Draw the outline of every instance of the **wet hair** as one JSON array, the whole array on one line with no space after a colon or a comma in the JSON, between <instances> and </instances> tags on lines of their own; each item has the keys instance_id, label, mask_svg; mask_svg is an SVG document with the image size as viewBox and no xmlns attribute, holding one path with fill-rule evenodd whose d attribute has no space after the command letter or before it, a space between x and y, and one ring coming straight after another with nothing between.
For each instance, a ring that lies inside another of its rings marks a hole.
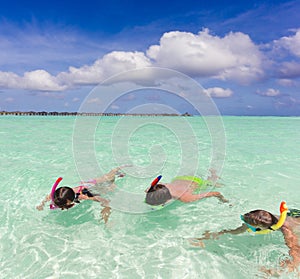
<instances>
[{"instance_id":1,"label":"wet hair","mask_svg":"<svg viewBox=\"0 0 300 279\"><path fill-rule=\"evenodd\" d=\"M264 210L254 210L243 215L245 222L255 227L265 228L269 228L270 227L278 222L278 219L272 214L271 213Z\"/></svg>"},{"instance_id":2,"label":"wet hair","mask_svg":"<svg viewBox=\"0 0 300 279\"><path fill-rule=\"evenodd\" d=\"M56 190L54 194L54 201L55 205L56 205L63 210L64 209L68 209L72 207L73 205L74 204L67 205L68 201L69 201L73 202L75 198L75 194L72 188L65 186L64 186L57 189Z\"/></svg>"},{"instance_id":3,"label":"wet hair","mask_svg":"<svg viewBox=\"0 0 300 279\"><path fill-rule=\"evenodd\" d=\"M161 205L165 203L167 201L171 199L172 199L172 197L168 188L164 185L160 184L156 184L155 186L150 187L146 194L146 203L152 205Z\"/></svg>"}]
</instances>

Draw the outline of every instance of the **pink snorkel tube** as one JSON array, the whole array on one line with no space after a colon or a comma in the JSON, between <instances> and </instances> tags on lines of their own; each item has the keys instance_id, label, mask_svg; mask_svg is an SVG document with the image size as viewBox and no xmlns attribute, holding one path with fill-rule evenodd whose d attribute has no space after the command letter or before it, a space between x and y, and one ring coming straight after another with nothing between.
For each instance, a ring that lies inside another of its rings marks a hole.
<instances>
[{"instance_id":1,"label":"pink snorkel tube","mask_svg":"<svg viewBox=\"0 0 300 279\"><path fill-rule=\"evenodd\" d=\"M58 208L59 207L55 205L54 200L54 194L58 185L61 181L64 178L60 177L59 177L53 185L52 188L50 196L51 196L51 200L50 209L53 210Z\"/></svg>"}]
</instances>

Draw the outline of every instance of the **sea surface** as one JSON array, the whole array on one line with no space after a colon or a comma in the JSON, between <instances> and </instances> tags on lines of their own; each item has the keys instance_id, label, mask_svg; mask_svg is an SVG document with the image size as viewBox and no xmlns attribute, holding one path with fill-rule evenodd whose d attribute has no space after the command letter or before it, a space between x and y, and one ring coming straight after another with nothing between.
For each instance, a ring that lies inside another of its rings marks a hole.
<instances>
[{"instance_id":1,"label":"sea surface","mask_svg":"<svg viewBox=\"0 0 300 279\"><path fill-rule=\"evenodd\" d=\"M239 235L224 235L215 240L204 240L205 247L192 246L189 239L202 236L205 231L216 232L225 229L235 228L241 225L240 215L254 209L264 209L278 215L280 201L285 200L290 208L300 208L300 117L223 117L218 119L198 117L142 117L138 116L98 117L18 116L0 116L0 179L1 183L0 202L0 279L112 278L182 279L205 278L268 278L261 268L279 268L279 261L289 256L281 232L257 236L246 233ZM112 213L107 224L100 218L101 205L95 202L85 201L68 210L50 210L47 203L43 211L37 211L36 207L50 191L53 184L59 176L63 177L62 185L77 186L81 181L101 175L120 165L126 165L123 169L125 177L116 179L116 192L108 193L106 197L111 200ZM215 168L220 177L218 186L205 191L219 191L230 201L225 205L213 197L192 203L174 202L160 210L153 210L144 203L144 191L155 177L162 174L162 182L169 182L177 175L195 175L206 178L210 168ZM282 273L281 278L297 278L295 274Z\"/></svg>"}]
</instances>

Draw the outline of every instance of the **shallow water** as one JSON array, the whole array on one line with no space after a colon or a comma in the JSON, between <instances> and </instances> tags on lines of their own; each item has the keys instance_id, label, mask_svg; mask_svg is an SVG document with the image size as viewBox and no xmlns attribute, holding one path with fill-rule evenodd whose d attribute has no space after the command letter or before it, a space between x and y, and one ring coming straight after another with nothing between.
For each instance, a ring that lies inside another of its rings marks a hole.
<instances>
[{"instance_id":1,"label":"shallow water","mask_svg":"<svg viewBox=\"0 0 300 279\"><path fill-rule=\"evenodd\" d=\"M205 248L191 246L188 239L201 236L206 230L215 231L238 227L241 223L239 214L258 208L266 209L276 214L281 200L285 200L290 207L299 208L300 156L300 118L264 117L221 117L222 128L200 117L83 117L79 119L72 117L14 117L2 116L0 120L0 159L1 167L0 224L0 278L119 278L265 278L260 267L278 267L279 260L289 256L280 231L265 236L240 235L224 235L217 240L205 241ZM101 221L99 204L87 201L80 204L68 211L51 211L47 208L39 213L35 208L49 191L57 176L62 176L64 185L76 186L80 180L103 174L113 168L125 164L133 165L124 169L126 176L118 179L116 192L109 195L113 209L107 226ZM187 204L175 202L161 210L151 211L143 202L144 190L159 173L163 175L162 182L168 182L176 175L192 175L207 176L209 167L216 167L221 173L221 187L214 189L223 193L233 206L222 204L213 198ZM283 274L281 278L296 278L294 274Z\"/></svg>"}]
</instances>

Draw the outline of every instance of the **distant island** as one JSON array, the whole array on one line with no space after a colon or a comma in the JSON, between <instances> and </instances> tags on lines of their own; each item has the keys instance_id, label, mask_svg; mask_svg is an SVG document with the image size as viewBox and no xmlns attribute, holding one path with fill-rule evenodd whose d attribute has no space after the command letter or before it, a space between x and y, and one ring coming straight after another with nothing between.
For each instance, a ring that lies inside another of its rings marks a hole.
<instances>
[{"instance_id":1,"label":"distant island","mask_svg":"<svg viewBox=\"0 0 300 279\"><path fill-rule=\"evenodd\" d=\"M174 114L176 113L170 114L166 113L158 114L150 114L144 113L146 114L116 113L105 113L85 112L58 112L54 111L52 112L40 111L42 112L29 111L25 112L21 111L0 111L0 115L4 115L23 116L193 116L187 112L183 114Z\"/></svg>"}]
</instances>

